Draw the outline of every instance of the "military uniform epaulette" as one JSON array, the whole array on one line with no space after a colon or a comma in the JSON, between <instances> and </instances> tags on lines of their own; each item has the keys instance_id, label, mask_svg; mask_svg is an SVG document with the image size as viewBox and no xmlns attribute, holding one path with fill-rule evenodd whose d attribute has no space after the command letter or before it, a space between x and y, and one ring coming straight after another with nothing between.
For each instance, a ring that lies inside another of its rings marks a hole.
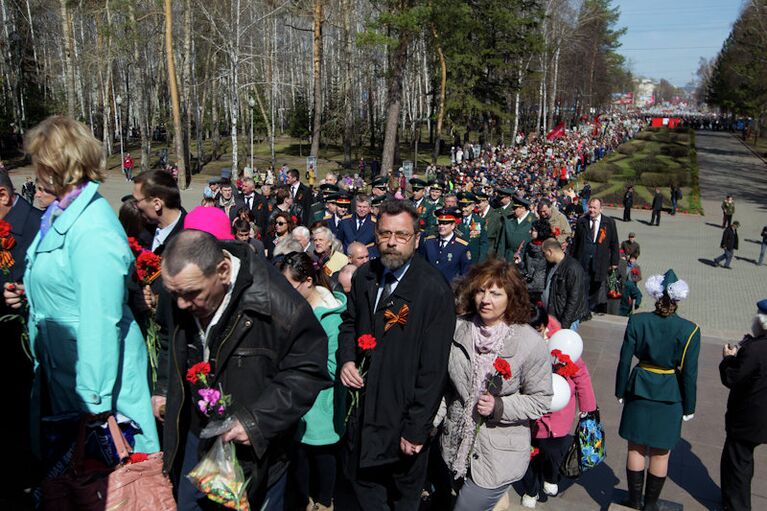
<instances>
[{"instance_id":1,"label":"military uniform epaulette","mask_svg":"<svg viewBox=\"0 0 767 511\"><path fill-rule=\"evenodd\" d=\"M352 214L349 214L345 216L341 219L343 220L350 219L352 218Z\"/></svg>"},{"instance_id":2,"label":"military uniform epaulette","mask_svg":"<svg viewBox=\"0 0 767 511\"><path fill-rule=\"evenodd\" d=\"M456 237L455 240L456 242L465 246L469 246L469 242L460 237Z\"/></svg>"},{"instance_id":3,"label":"military uniform epaulette","mask_svg":"<svg viewBox=\"0 0 767 511\"><path fill-rule=\"evenodd\" d=\"M435 239L436 237L436 235L430 235L425 238L426 240Z\"/></svg>"},{"instance_id":4,"label":"military uniform epaulette","mask_svg":"<svg viewBox=\"0 0 767 511\"><path fill-rule=\"evenodd\" d=\"M323 218L323 220L328 220L333 218L333 215L327 212L326 212Z\"/></svg>"}]
</instances>

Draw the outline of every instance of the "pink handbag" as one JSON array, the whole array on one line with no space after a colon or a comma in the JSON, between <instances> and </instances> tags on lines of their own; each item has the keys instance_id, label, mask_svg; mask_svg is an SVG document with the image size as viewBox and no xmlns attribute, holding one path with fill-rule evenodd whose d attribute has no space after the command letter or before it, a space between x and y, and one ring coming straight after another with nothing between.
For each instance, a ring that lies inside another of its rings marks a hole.
<instances>
[{"instance_id":1,"label":"pink handbag","mask_svg":"<svg viewBox=\"0 0 767 511\"><path fill-rule=\"evenodd\" d=\"M131 449L112 414L103 414L95 416L89 416L82 421L71 467L64 476L43 481L42 486L42 509L48 511L169 511L176 510L176 504L172 492L172 486L168 478L162 473L163 457L162 452L150 454L146 460L136 463L124 463L130 455ZM84 447L85 425L88 420L101 417L106 418L109 430L120 459L124 462L114 469L103 471L85 471L82 466Z\"/></svg>"}]
</instances>

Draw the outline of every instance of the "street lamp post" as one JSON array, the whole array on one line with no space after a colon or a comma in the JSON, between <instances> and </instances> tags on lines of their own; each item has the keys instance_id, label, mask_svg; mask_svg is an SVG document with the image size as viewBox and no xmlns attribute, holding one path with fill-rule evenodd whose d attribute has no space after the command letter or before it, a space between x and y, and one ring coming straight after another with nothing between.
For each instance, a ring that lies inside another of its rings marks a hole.
<instances>
[{"instance_id":1,"label":"street lamp post","mask_svg":"<svg viewBox=\"0 0 767 511\"><path fill-rule=\"evenodd\" d=\"M118 127L120 143L120 168L124 173L124 151L123 138L121 116L121 110L122 98L120 95L116 95L115 102L117 107ZM126 177L127 180L127 174Z\"/></svg>"},{"instance_id":2,"label":"street lamp post","mask_svg":"<svg viewBox=\"0 0 767 511\"><path fill-rule=\"evenodd\" d=\"M248 102L250 109L250 164L251 170L255 176L254 159L254 148L253 139L254 141L253 132L253 109L256 103L253 97L249 97Z\"/></svg>"}]
</instances>

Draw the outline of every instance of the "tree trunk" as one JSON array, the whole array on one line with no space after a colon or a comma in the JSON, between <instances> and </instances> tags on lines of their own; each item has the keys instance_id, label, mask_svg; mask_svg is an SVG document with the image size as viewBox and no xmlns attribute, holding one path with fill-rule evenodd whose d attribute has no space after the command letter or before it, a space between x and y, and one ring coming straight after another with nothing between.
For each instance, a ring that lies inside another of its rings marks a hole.
<instances>
[{"instance_id":1,"label":"tree trunk","mask_svg":"<svg viewBox=\"0 0 767 511\"><path fill-rule=\"evenodd\" d=\"M322 38L323 12L322 0L314 0L313 17L313 114L312 141L311 145L310 156L318 157L320 141L322 106L322 64L323 42Z\"/></svg>"},{"instance_id":2,"label":"tree trunk","mask_svg":"<svg viewBox=\"0 0 767 511\"><path fill-rule=\"evenodd\" d=\"M442 132L444 118L446 91L446 62L436 27L432 24L432 32L433 34L440 67L440 88L438 106L436 128L436 135L434 139L434 148L432 156L432 163L436 164L438 158L440 153L441 136Z\"/></svg>"},{"instance_id":3,"label":"tree trunk","mask_svg":"<svg viewBox=\"0 0 767 511\"><path fill-rule=\"evenodd\" d=\"M384 176L393 170L397 143L398 125L401 108L403 75L406 66L409 37L401 33L399 42L393 53L391 62L389 66L389 72L386 107L387 112L382 159L381 171Z\"/></svg>"},{"instance_id":4,"label":"tree trunk","mask_svg":"<svg viewBox=\"0 0 767 511\"><path fill-rule=\"evenodd\" d=\"M343 0L343 45L342 58L344 62L344 75L343 90L344 112L343 151L343 164L344 168L351 168L351 157L352 141L354 133L354 116L352 90L352 48L351 25L351 19L354 2L351 0Z\"/></svg>"},{"instance_id":5,"label":"tree trunk","mask_svg":"<svg viewBox=\"0 0 767 511\"><path fill-rule=\"evenodd\" d=\"M151 143L151 137L148 114L148 93L146 89L146 60L141 58L141 54L139 48L139 31L135 16L135 9L134 2L129 2L128 7L129 21L131 29L133 63L138 69L134 75L135 85L134 90L137 91L138 98L137 113L141 143L140 168L142 173L150 168Z\"/></svg>"},{"instance_id":6,"label":"tree trunk","mask_svg":"<svg viewBox=\"0 0 767 511\"><path fill-rule=\"evenodd\" d=\"M60 10L62 27L62 31L64 38L64 50L66 75L67 116L74 118L76 94L74 64L73 59L74 51L73 47L74 45L71 18L67 4L67 0L60 0Z\"/></svg>"},{"instance_id":7,"label":"tree trunk","mask_svg":"<svg viewBox=\"0 0 767 511\"><path fill-rule=\"evenodd\" d=\"M183 112L184 125L183 136L184 146L185 168L189 169L190 178L193 170L190 166L191 158L190 142L191 138L191 127L192 117L189 110L192 104L191 100L192 52L192 18L193 12L191 0L185 0L184 7L184 26L183 59L184 64L182 71L183 95Z\"/></svg>"},{"instance_id":8,"label":"tree trunk","mask_svg":"<svg viewBox=\"0 0 767 511\"><path fill-rule=\"evenodd\" d=\"M184 156L183 138L180 105L177 84L173 44L173 39L172 0L164 0L165 22L165 41L167 65L167 77L170 94L174 128L174 137L176 157L176 163L178 170L178 182L181 189L187 189L186 170Z\"/></svg>"}]
</instances>

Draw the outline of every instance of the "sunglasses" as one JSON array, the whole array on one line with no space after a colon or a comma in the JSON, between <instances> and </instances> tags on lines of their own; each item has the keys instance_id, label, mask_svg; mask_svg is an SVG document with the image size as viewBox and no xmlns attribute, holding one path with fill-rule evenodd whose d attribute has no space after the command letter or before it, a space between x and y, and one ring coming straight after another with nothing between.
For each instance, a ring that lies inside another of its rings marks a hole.
<instances>
[{"instance_id":1,"label":"sunglasses","mask_svg":"<svg viewBox=\"0 0 767 511\"><path fill-rule=\"evenodd\" d=\"M287 222L283 221L278 221L274 223L276 224L274 225L280 225L278 226L287 225Z\"/></svg>"}]
</instances>

